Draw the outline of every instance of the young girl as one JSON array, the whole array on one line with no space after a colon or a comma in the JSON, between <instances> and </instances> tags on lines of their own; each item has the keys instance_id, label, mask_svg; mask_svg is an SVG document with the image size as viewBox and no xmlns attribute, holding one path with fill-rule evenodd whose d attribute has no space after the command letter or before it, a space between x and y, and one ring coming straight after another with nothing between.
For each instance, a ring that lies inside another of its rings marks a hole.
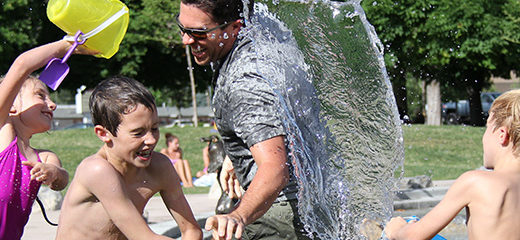
<instances>
[{"instance_id":1,"label":"young girl","mask_svg":"<svg viewBox=\"0 0 520 240\"><path fill-rule=\"evenodd\" d=\"M191 169L188 161L182 158L182 150L179 146L179 140L176 136L166 132L165 136L167 148L163 148L160 152L168 157L174 166L182 182L184 187L193 187Z\"/></svg>"},{"instance_id":2,"label":"young girl","mask_svg":"<svg viewBox=\"0 0 520 240\"><path fill-rule=\"evenodd\" d=\"M14 62L0 84L0 198L0 239L20 239L30 214L32 205L37 195L41 182L54 190L63 190L68 182L68 174L55 154L46 150L33 149L29 142L33 134L45 132L51 128L53 113L57 105L51 100L46 86L38 79L29 75L34 71L45 65L51 58L64 56L71 44L62 40L35 48L21 54Z\"/></svg>"}]
</instances>

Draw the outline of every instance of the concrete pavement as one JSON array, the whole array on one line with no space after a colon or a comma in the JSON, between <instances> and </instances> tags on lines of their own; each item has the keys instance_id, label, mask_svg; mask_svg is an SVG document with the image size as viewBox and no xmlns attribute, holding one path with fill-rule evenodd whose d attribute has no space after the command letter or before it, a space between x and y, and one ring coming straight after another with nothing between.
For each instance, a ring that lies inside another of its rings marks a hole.
<instances>
[{"instance_id":1,"label":"concrete pavement","mask_svg":"<svg viewBox=\"0 0 520 240\"><path fill-rule=\"evenodd\" d=\"M412 190L407 190L399 192L394 202L394 216L416 216L421 217L441 200L443 196L453 181L435 181L433 187L429 188ZM149 202L145 208L144 214L147 218L151 229L156 233L175 238L181 237L175 222L166 209L160 197L153 197ZM46 240L53 240L55 237L56 227L49 225L44 219L39 206L35 204L28 223L25 228L24 234L21 240L31 240L35 239ZM214 211L218 198L219 194L189 194L185 196L188 201L197 220L202 227L207 217L214 215ZM466 231L464 223L465 213L461 212L447 228L440 233L449 240L461 239L467 239ZM57 223L59 216L59 210L55 211L47 211L47 215L51 221ZM204 239L209 239L212 234L204 231Z\"/></svg>"},{"instance_id":2,"label":"concrete pavement","mask_svg":"<svg viewBox=\"0 0 520 240\"><path fill-rule=\"evenodd\" d=\"M172 237L176 237L175 227L177 226L171 215L169 214L160 197L153 197L148 203L144 211L144 215L147 216L150 228L156 233ZM48 224L45 220L39 207L36 203L33 207L29 220L25 228L22 240L54 240L55 238L57 228ZM214 215L214 210L218 199L207 194L189 194L185 196L191 207L196 219L201 221L198 223L204 222L207 217ZM47 216L51 222L57 223L59 218L59 210L51 211L46 210ZM208 231L203 233L205 238L211 235Z\"/></svg>"}]
</instances>

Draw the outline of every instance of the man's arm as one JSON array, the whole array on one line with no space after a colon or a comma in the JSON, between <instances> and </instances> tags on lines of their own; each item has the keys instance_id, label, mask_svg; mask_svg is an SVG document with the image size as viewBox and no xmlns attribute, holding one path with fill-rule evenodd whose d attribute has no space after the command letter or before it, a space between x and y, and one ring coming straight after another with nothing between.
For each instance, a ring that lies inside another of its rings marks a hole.
<instances>
[{"instance_id":1,"label":"man's arm","mask_svg":"<svg viewBox=\"0 0 520 240\"><path fill-rule=\"evenodd\" d=\"M269 209L281 190L285 187L289 179L289 175L287 163L287 155L283 136L278 136L258 143L249 148L258 167L256 174L251 183L248 189L242 198L239 204L230 214L213 216L206 221L206 230L213 230L214 237L220 238L231 239L234 233L236 238L240 238L245 225L251 223L263 215Z\"/></svg>"}]
</instances>

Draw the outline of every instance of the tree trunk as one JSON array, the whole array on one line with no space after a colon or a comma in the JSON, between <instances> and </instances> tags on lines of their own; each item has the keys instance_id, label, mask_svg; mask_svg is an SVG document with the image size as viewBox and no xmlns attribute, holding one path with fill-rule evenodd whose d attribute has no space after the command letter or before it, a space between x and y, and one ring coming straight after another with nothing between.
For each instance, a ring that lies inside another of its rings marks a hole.
<instances>
[{"instance_id":1,"label":"tree trunk","mask_svg":"<svg viewBox=\"0 0 520 240\"><path fill-rule=\"evenodd\" d=\"M426 87L426 116L427 114L426 124L429 125L440 126L441 122L441 102L440 87L440 83L436 80L431 81Z\"/></svg>"},{"instance_id":2,"label":"tree trunk","mask_svg":"<svg viewBox=\"0 0 520 240\"><path fill-rule=\"evenodd\" d=\"M191 85L192 104L193 108L193 120L192 118L195 127L198 127L198 116L197 109L196 94L196 90L195 83L191 58L190 46L186 44L185 50L186 48L186 53L188 65L190 81Z\"/></svg>"},{"instance_id":3,"label":"tree trunk","mask_svg":"<svg viewBox=\"0 0 520 240\"><path fill-rule=\"evenodd\" d=\"M410 118L408 111L407 102L406 78L402 74L398 73L397 72L394 79L392 82L393 90L396 102L396 103L400 117L403 121L408 114L408 118Z\"/></svg>"},{"instance_id":4,"label":"tree trunk","mask_svg":"<svg viewBox=\"0 0 520 240\"><path fill-rule=\"evenodd\" d=\"M469 100L470 106L470 124L473 126L484 126L486 121L486 119L484 119L484 115L482 111L482 106L481 99L480 95L482 90L482 80L479 80L472 84Z\"/></svg>"}]
</instances>

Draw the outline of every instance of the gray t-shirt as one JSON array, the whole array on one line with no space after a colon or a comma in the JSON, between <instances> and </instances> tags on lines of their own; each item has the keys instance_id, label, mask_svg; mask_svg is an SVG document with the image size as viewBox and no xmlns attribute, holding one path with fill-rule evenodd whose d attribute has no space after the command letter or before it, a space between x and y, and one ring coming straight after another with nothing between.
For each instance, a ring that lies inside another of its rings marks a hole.
<instances>
[{"instance_id":1,"label":"gray t-shirt","mask_svg":"<svg viewBox=\"0 0 520 240\"><path fill-rule=\"evenodd\" d=\"M233 48L216 70L215 75L215 88L212 105L215 116L215 121L223 140L226 153L232 161L238 180L243 188L247 190L257 170L257 166L249 149L252 145L277 136L286 135L280 114L280 107L279 98L276 94L277 89L260 75L257 70L257 56L253 48L251 40L246 37L237 40ZM296 199L297 186L289 154L286 162L289 166L290 178L289 182L279 195L277 201ZM276 68L276 63L272 62L272 66Z\"/></svg>"}]
</instances>

